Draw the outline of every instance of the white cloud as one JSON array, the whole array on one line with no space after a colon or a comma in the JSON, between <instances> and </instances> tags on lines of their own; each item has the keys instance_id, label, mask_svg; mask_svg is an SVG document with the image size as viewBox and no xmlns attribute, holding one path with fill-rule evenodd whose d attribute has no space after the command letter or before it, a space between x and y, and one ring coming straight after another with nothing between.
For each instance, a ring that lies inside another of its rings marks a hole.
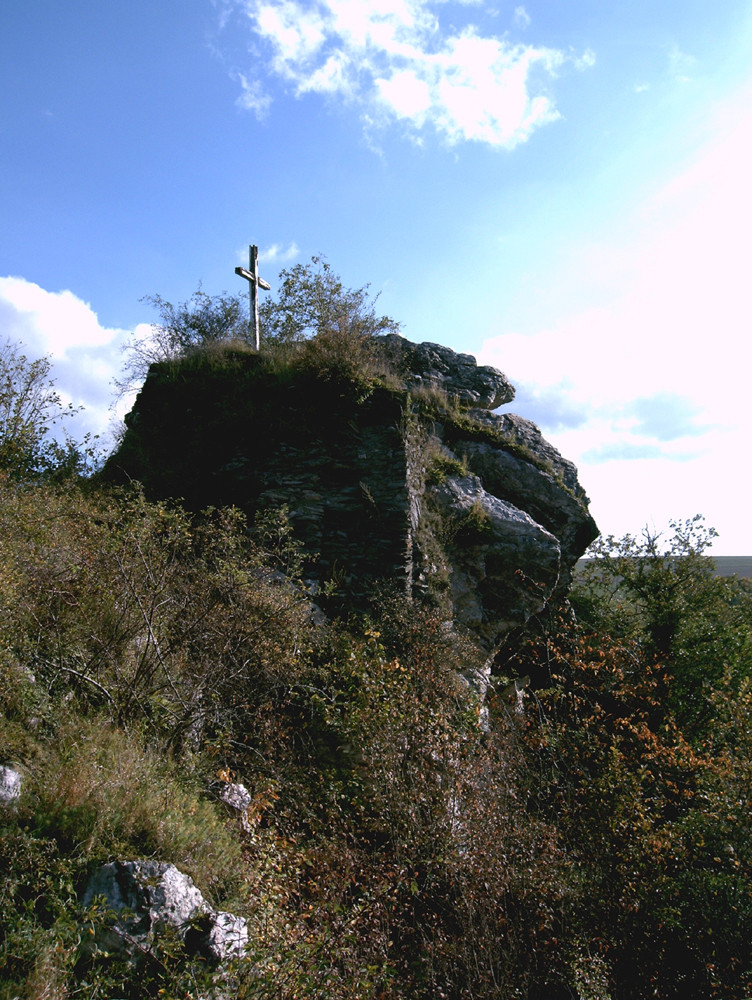
<instances>
[{"instance_id":1,"label":"white cloud","mask_svg":"<svg viewBox=\"0 0 752 1000\"><path fill-rule=\"evenodd\" d=\"M243 5L256 39L261 39L270 55L269 66L298 96L307 93L326 94L359 104L367 121L401 121L418 130L430 123L450 143L472 140L510 149L524 141L538 128L560 117L543 83L552 80L566 63L583 70L595 61L589 51L579 56L546 47L511 43L506 36L484 35L470 23L458 31L444 32L434 9L441 6L437 0L246 0ZM243 77L240 103L259 114L260 87ZM524 7L517 7L514 17L518 26L530 23ZM269 106L262 102L262 114Z\"/></svg>"},{"instance_id":2,"label":"white cloud","mask_svg":"<svg viewBox=\"0 0 752 1000\"><path fill-rule=\"evenodd\" d=\"M279 73L290 73L294 66L307 63L317 52L325 41L324 25L316 10L307 10L294 0L276 0L276 2L267 2L262 1L255 4L254 15L258 31L261 36L274 39L275 47L275 67Z\"/></svg>"},{"instance_id":3,"label":"white cloud","mask_svg":"<svg viewBox=\"0 0 752 1000\"><path fill-rule=\"evenodd\" d=\"M524 30L529 27L531 23L531 19L524 6L517 6L514 11L513 19L516 26Z\"/></svg>"},{"instance_id":4,"label":"white cloud","mask_svg":"<svg viewBox=\"0 0 752 1000\"><path fill-rule=\"evenodd\" d=\"M669 51L669 70L670 74L675 81L681 83L690 83L692 79L691 73L696 69L697 59L693 56L683 52L676 45L672 45Z\"/></svg>"},{"instance_id":5,"label":"white cloud","mask_svg":"<svg viewBox=\"0 0 752 1000\"><path fill-rule=\"evenodd\" d=\"M547 327L488 338L478 356L483 363L495 364L521 385L522 414L538 420L557 446L578 464L583 484L594 499L594 513L607 510L606 532L636 531L651 516L664 525L669 518L702 512L721 532L720 551L726 534L738 552L752 551L752 531L746 510L747 474L740 457L748 453L752 422L748 404L752 349L749 297L748 239L752 226L752 120L748 100L741 100L717 118L711 141L666 184L612 225L611 235L589 245L570 248L571 270L559 277L558 287L577 286L597 304L574 310Z\"/></svg>"},{"instance_id":6,"label":"white cloud","mask_svg":"<svg viewBox=\"0 0 752 1000\"><path fill-rule=\"evenodd\" d=\"M382 100L400 117L416 120L422 120L431 107L432 101L430 88L424 80L419 79L412 70L401 70L395 72L389 80L379 79L375 81Z\"/></svg>"},{"instance_id":7,"label":"white cloud","mask_svg":"<svg viewBox=\"0 0 752 1000\"><path fill-rule=\"evenodd\" d=\"M450 141L473 139L511 148L527 139L534 129L559 117L550 100L544 96L531 97L527 86L532 67L539 63L552 75L561 64L564 56L553 50L537 50L519 47L510 48L501 40L481 38L469 32L451 41L449 51L441 58L442 70L438 78L439 105L437 109L437 118Z\"/></svg>"},{"instance_id":8,"label":"white cloud","mask_svg":"<svg viewBox=\"0 0 752 1000\"><path fill-rule=\"evenodd\" d=\"M300 252L296 243L292 242L286 248L276 243L266 248L261 248L259 252L259 260L266 263L288 263L298 257Z\"/></svg>"},{"instance_id":9,"label":"white cloud","mask_svg":"<svg viewBox=\"0 0 752 1000\"><path fill-rule=\"evenodd\" d=\"M596 57L594 52L589 48L584 51L580 57L570 54L571 60L576 69L581 70L592 68L596 63Z\"/></svg>"},{"instance_id":10,"label":"white cloud","mask_svg":"<svg viewBox=\"0 0 752 1000\"><path fill-rule=\"evenodd\" d=\"M102 327L92 307L69 291L51 292L20 277L0 277L0 327L3 332L3 340L19 345L29 359L48 356L52 363L52 376L64 404L70 403L84 409L70 429L74 437L82 437L85 432L104 433L112 420L111 404L113 399L112 381L119 373L121 365L121 348L132 331Z\"/></svg>"},{"instance_id":11,"label":"white cloud","mask_svg":"<svg viewBox=\"0 0 752 1000\"><path fill-rule=\"evenodd\" d=\"M25 335L24 341L42 354L58 359L64 358L70 347L99 347L110 342L118 332L102 328L90 306L68 291L54 293L46 291L36 284L19 277L0 277L0 302L12 310L13 329L22 329Z\"/></svg>"},{"instance_id":12,"label":"white cloud","mask_svg":"<svg viewBox=\"0 0 752 1000\"><path fill-rule=\"evenodd\" d=\"M235 78L241 87L241 92L235 103L242 109L253 112L260 121L267 117L272 101L271 96L265 94L259 81L253 80L249 81L243 73L236 73Z\"/></svg>"},{"instance_id":13,"label":"white cloud","mask_svg":"<svg viewBox=\"0 0 752 1000\"><path fill-rule=\"evenodd\" d=\"M267 247L260 247L258 255L259 263L272 264L281 264L288 263L296 259L300 253L297 243L293 241L286 247L279 243L275 243ZM236 249L235 258L240 266L247 267L249 262L249 249L247 245Z\"/></svg>"}]
</instances>

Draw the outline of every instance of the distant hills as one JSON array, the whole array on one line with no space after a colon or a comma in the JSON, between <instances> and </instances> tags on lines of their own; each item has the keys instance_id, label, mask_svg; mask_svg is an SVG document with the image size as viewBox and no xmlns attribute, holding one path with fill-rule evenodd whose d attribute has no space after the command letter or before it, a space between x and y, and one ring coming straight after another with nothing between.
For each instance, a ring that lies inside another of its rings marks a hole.
<instances>
[{"instance_id":1,"label":"distant hills","mask_svg":"<svg viewBox=\"0 0 752 1000\"><path fill-rule=\"evenodd\" d=\"M752 579L752 556L734 556L732 557L711 557L716 569L717 575L724 576L734 576L743 577Z\"/></svg>"},{"instance_id":2,"label":"distant hills","mask_svg":"<svg viewBox=\"0 0 752 1000\"><path fill-rule=\"evenodd\" d=\"M715 557L711 556L711 559L715 567L716 574L720 576L736 576L752 580L752 556ZM578 567L590 561L586 558L581 558L578 562Z\"/></svg>"}]
</instances>

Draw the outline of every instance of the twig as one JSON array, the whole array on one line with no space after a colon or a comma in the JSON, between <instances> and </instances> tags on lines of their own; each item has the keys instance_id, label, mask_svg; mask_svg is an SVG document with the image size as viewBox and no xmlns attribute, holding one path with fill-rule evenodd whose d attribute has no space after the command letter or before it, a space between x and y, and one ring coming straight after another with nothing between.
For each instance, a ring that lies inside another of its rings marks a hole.
<instances>
[{"instance_id":1,"label":"twig","mask_svg":"<svg viewBox=\"0 0 752 1000\"><path fill-rule=\"evenodd\" d=\"M112 705L116 707L116 703L114 698L104 686L97 681L87 675L80 672L72 668L61 665L49 663L47 660L49 666L56 667L59 671L63 671L73 675L82 680L86 681L103 693Z\"/></svg>"}]
</instances>

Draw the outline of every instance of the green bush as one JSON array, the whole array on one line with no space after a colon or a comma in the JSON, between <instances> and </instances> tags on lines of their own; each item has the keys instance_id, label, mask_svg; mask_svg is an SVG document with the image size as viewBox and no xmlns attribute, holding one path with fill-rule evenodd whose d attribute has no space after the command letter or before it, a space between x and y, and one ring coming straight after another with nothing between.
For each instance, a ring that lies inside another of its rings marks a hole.
<instances>
[{"instance_id":1,"label":"green bush","mask_svg":"<svg viewBox=\"0 0 752 1000\"><path fill-rule=\"evenodd\" d=\"M81 872L80 862L62 854L55 839L42 837L17 822L6 822L0 826L0 999L11 1000L18 998L61 997L66 995L65 984L74 962L79 940L78 909L75 883Z\"/></svg>"},{"instance_id":2,"label":"green bush","mask_svg":"<svg viewBox=\"0 0 752 1000\"><path fill-rule=\"evenodd\" d=\"M749 939L752 934L752 695L749 591L708 574L694 522L680 529L674 548L626 549L591 567L571 594L577 613L551 608L510 639L484 707L462 679L485 666L484 652L450 628L438 608L407 601L403 591L384 585L365 612L314 627L302 575L301 549L285 510L267 511L250 527L235 508L190 513L173 504L149 502L138 489L111 491L81 483L23 482L0 478L0 732L5 758L24 771L23 798L3 815L0 836L0 998L212 995L203 973L168 936L139 976L102 956L89 964L79 961L79 940L102 914L82 912L78 899L92 869L105 860L147 856L171 862L190 875L213 903L248 918L252 943L248 975L237 969L226 991L246 1000L381 1000L584 997L611 1000L670 998L746 1000L752 992ZM351 370L349 331L342 343L311 342L297 351L298 377L334 378L369 391L377 372L360 384ZM244 369L250 354L222 343L187 358L186 365ZM252 797L243 828L216 799L219 785L242 780ZM509 678L531 676L522 714L503 699ZM466 528L473 539L488 527L472 511ZM457 471L447 458L435 474Z\"/></svg>"}]
</instances>

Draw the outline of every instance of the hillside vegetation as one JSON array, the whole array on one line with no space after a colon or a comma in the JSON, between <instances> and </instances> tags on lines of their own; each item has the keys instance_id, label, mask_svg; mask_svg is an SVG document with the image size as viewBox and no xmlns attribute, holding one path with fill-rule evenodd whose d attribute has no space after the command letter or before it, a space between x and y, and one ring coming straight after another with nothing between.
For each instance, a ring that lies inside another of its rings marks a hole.
<instances>
[{"instance_id":1,"label":"hillside vegetation","mask_svg":"<svg viewBox=\"0 0 752 1000\"><path fill-rule=\"evenodd\" d=\"M603 539L567 599L510 636L498 660L487 706L478 705L458 681L468 654L431 606L408 602L385 583L368 605L323 622L301 577L301 550L284 509L270 510L249 524L235 508L188 512L175 503L147 500L138 486L109 488L90 476L73 444L51 455L30 416L26 431L0 453L0 754L22 777L21 797L0 807L0 998L230 997L284 1000L525 998L531 1000L745 999L752 991L752 597L745 581L715 576L706 551L713 536L700 519L673 525L671 538ZM89 875L102 862L136 857L168 861L192 877L210 903L248 919L249 951L217 984L212 971L167 935L138 970L80 946L109 915L80 901ZM312 378L336 376L360 392L386 374L364 366L368 343L319 330L304 349L275 355L277 365L307 365ZM222 802L222 787L241 781L252 795L242 820Z\"/></svg>"}]
</instances>

